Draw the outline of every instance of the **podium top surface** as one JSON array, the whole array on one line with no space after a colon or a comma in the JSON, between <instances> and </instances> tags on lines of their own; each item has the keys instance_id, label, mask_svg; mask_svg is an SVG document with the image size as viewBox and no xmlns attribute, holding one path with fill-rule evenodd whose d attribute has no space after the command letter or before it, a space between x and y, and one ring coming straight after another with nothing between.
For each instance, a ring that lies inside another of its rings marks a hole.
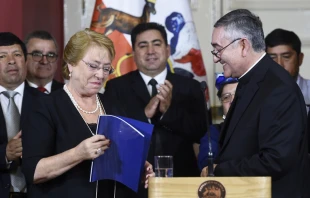
<instances>
[{"instance_id":1,"label":"podium top surface","mask_svg":"<svg viewBox=\"0 0 310 198\"><path fill-rule=\"evenodd\" d=\"M271 198L271 177L185 177L163 178L155 177L149 179L149 198L176 198L174 197L183 198L203 198L208 196L206 195L212 195L219 198L249 198L247 197L256 198Z\"/></svg>"}]
</instances>

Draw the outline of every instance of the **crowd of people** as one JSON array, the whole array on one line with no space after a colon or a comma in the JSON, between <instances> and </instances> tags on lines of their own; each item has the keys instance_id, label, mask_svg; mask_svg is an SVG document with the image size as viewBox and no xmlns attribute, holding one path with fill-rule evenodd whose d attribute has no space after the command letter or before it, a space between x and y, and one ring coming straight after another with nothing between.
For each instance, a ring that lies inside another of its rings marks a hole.
<instances>
[{"instance_id":1,"label":"crowd of people","mask_svg":"<svg viewBox=\"0 0 310 198\"><path fill-rule=\"evenodd\" d=\"M45 31L35 31L27 35L24 42L14 34L0 31L0 197L8 198L89 197L106 197L147 198L148 179L155 176L153 169L155 155L173 155L174 177L191 177L208 176L208 155L211 147L215 161L213 167L215 176L270 176L272 180L272 197L310 197L309 187L310 183L310 127L308 127L310 120L310 81L300 76L299 68L302 64L304 55L301 51L301 41L294 32L277 28L264 38L262 23L258 16L245 9L237 9L226 14L215 23L211 40L213 61L222 65L224 74L218 75L215 85L218 90L217 95L223 107L223 123L211 125L205 107L205 96L198 81L170 72L165 65L171 53L164 25L152 22L139 24L131 31L131 43L137 70L108 81L103 94L99 92L114 69L112 63L115 55L114 44L108 37L88 29L75 33L66 45L63 54L59 54L58 45L52 35ZM133 191L120 182L109 180L101 180L97 182L89 182L89 178L92 161L107 152L112 142L105 136L96 134L98 116L107 114L126 117L155 125L138 192ZM66 83L57 82L54 78L59 55L64 59L63 73ZM198 157L194 151L193 144L200 144Z\"/></svg>"}]
</instances>

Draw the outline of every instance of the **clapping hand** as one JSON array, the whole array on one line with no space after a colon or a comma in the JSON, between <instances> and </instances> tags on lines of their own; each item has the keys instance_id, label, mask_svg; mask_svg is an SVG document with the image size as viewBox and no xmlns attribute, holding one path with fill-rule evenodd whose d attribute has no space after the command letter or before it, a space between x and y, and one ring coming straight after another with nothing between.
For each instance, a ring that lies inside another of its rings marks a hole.
<instances>
[{"instance_id":1,"label":"clapping hand","mask_svg":"<svg viewBox=\"0 0 310 198\"><path fill-rule=\"evenodd\" d=\"M172 98L172 89L173 87L171 83L167 80L165 80L165 83L158 86L158 94L152 98L148 104L145 108L145 114L147 118L151 119L155 114L159 105L159 111L163 114L167 111L170 106Z\"/></svg>"},{"instance_id":2,"label":"clapping hand","mask_svg":"<svg viewBox=\"0 0 310 198\"><path fill-rule=\"evenodd\" d=\"M22 135L21 131L9 141L6 147L6 156L8 161L13 161L18 159L18 158L22 156L22 141L21 137Z\"/></svg>"},{"instance_id":3,"label":"clapping hand","mask_svg":"<svg viewBox=\"0 0 310 198\"><path fill-rule=\"evenodd\" d=\"M160 85L158 89L158 95L157 93L156 98L158 98L160 102L159 103L159 111L163 114L167 111L171 103L172 96L172 92L173 86L168 80L165 80L165 83Z\"/></svg>"}]
</instances>

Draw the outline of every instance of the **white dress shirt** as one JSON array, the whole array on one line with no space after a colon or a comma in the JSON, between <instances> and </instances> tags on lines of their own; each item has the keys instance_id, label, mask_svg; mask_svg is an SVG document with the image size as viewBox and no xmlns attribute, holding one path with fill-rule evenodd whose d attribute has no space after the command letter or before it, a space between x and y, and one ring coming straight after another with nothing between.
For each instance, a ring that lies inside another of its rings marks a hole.
<instances>
[{"instance_id":1,"label":"white dress shirt","mask_svg":"<svg viewBox=\"0 0 310 198\"><path fill-rule=\"evenodd\" d=\"M51 91L52 81L51 81L44 86L44 88L47 90L43 93L49 94L51 93ZM38 85L35 84L27 80L28 83L30 87L37 88L38 88Z\"/></svg>"},{"instance_id":2,"label":"white dress shirt","mask_svg":"<svg viewBox=\"0 0 310 198\"><path fill-rule=\"evenodd\" d=\"M307 112L309 112L310 102L310 80L304 78L299 75L298 75L296 83L297 83L300 88L302 93L304 97L305 102L307 106Z\"/></svg>"},{"instance_id":3,"label":"white dress shirt","mask_svg":"<svg viewBox=\"0 0 310 198\"><path fill-rule=\"evenodd\" d=\"M18 94L14 96L14 101L18 109L20 114L21 114L22 102L24 91L25 84L24 82L20 85L14 90L12 91L18 92ZM9 103L9 99L1 93L4 91L7 91L7 89L0 85L0 100L3 112L3 114L6 114L7 112L7 107Z\"/></svg>"},{"instance_id":4,"label":"white dress shirt","mask_svg":"<svg viewBox=\"0 0 310 198\"><path fill-rule=\"evenodd\" d=\"M162 72L155 76L154 79L157 81L158 85L163 84L164 84L165 78L166 80L167 72L167 68L165 68ZM152 78L152 77L146 75L139 71L141 76L145 83L145 85L146 85L150 95L151 95L152 91L152 86L148 84L149 82Z\"/></svg>"}]
</instances>

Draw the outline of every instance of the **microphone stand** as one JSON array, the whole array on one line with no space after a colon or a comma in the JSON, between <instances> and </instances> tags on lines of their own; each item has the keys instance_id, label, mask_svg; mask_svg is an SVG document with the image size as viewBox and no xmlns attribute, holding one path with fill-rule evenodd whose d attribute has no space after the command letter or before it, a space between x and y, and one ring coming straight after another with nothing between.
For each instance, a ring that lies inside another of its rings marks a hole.
<instances>
[{"instance_id":1,"label":"microphone stand","mask_svg":"<svg viewBox=\"0 0 310 198\"><path fill-rule=\"evenodd\" d=\"M201 84L201 89L203 93L204 98L204 102L206 118L207 127L208 139L209 152L208 153L208 172L207 176L211 176L210 177L214 176L214 169L213 167L214 165L212 148L211 139L210 125L208 115L208 109L206 100L206 96L205 92L207 88L207 83L204 81L202 81Z\"/></svg>"}]
</instances>

